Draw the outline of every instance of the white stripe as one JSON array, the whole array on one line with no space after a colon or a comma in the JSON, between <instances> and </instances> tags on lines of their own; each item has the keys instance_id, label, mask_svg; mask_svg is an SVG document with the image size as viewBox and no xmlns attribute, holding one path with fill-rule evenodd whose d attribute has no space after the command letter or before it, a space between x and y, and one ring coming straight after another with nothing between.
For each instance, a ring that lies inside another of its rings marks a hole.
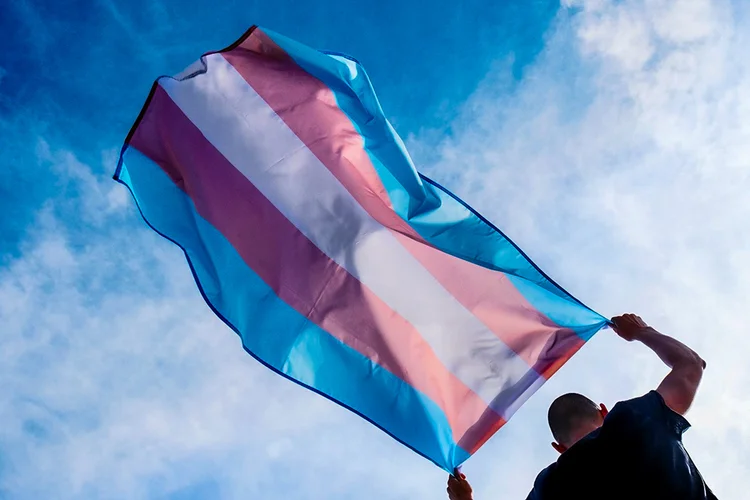
<instances>
[{"instance_id":1,"label":"white stripe","mask_svg":"<svg viewBox=\"0 0 750 500\"><path fill-rule=\"evenodd\" d=\"M417 329L447 368L488 403L505 399L497 396L517 383L530 383L530 367L447 291L399 242L390 231L372 218L333 175L229 63L219 53L206 57L208 72L181 82L165 79L160 83L175 102L209 141L307 237L330 258L358 279Z\"/></svg>"},{"instance_id":2,"label":"white stripe","mask_svg":"<svg viewBox=\"0 0 750 500\"><path fill-rule=\"evenodd\" d=\"M178 80L182 80L190 77L206 69L202 60L199 59L191 64L183 70L177 74L172 77Z\"/></svg>"}]
</instances>

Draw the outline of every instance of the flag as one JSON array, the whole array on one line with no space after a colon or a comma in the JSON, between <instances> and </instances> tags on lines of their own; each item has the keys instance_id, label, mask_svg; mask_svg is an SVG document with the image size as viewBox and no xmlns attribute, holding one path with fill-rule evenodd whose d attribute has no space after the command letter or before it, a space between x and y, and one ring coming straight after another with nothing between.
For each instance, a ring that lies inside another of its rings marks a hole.
<instances>
[{"instance_id":1,"label":"flag","mask_svg":"<svg viewBox=\"0 0 750 500\"><path fill-rule=\"evenodd\" d=\"M252 28L229 48L206 55L177 76L158 78L123 147L115 178L129 188L147 224L183 249L203 298L216 315L240 336L245 350L268 368L346 407L445 470L452 471L478 449L564 363L608 321L560 288L497 228L449 191L417 172L401 140L384 115L364 68L352 58L318 51L270 31Z\"/></svg>"}]
</instances>

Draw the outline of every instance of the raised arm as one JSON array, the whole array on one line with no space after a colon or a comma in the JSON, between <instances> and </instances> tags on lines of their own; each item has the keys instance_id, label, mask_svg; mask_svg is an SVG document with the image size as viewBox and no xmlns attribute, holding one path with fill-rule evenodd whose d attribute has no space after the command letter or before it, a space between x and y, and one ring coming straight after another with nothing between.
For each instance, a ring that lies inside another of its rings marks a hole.
<instances>
[{"instance_id":1,"label":"raised arm","mask_svg":"<svg viewBox=\"0 0 750 500\"><path fill-rule=\"evenodd\" d=\"M675 339L660 333L648 325L638 316L631 314L626 314L612 319L615 331L619 336L628 341L640 341L654 351L671 370L658 387L657 391L671 409L680 415L684 415L692 404L706 366L705 361L691 349Z\"/></svg>"}]
</instances>

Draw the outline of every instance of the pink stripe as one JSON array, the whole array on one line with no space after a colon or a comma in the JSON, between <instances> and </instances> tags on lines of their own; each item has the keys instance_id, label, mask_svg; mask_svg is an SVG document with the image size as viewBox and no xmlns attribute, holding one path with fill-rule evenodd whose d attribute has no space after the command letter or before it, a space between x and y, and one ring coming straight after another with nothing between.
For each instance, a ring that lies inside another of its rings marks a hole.
<instances>
[{"instance_id":1,"label":"pink stripe","mask_svg":"<svg viewBox=\"0 0 750 500\"><path fill-rule=\"evenodd\" d=\"M397 233L397 238L433 275L447 289L466 307L539 374L548 378L558 369L562 358L568 359L570 348L583 346L583 340L572 330L559 327L527 301L504 274L461 260L405 235Z\"/></svg>"},{"instance_id":2,"label":"pink stripe","mask_svg":"<svg viewBox=\"0 0 750 500\"><path fill-rule=\"evenodd\" d=\"M545 376L551 375L550 369L566 358L570 346L581 340L572 330L560 327L533 307L503 274L460 259L435 249L393 210L387 193L364 147L363 140L346 114L337 106L336 99L330 88L298 66L288 54L260 30L256 30L237 47L223 56L332 173L372 217L395 234L408 251L461 303L536 371Z\"/></svg>"},{"instance_id":3,"label":"pink stripe","mask_svg":"<svg viewBox=\"0 0 750 500\"><path fill-rule=\"evenodd\" d=\"M158 87L140 124L129 143L159 165L192 199L198 212L228 239L244 260L284 301L338 339L430 397L444 411L453 431L455 440L471 447L482 438L488 426L503 422L477 395L445 368L412 325L385 304L369 289L324 254L287 219L205 138L162 88Z\"/></svg>"}]
</instances>

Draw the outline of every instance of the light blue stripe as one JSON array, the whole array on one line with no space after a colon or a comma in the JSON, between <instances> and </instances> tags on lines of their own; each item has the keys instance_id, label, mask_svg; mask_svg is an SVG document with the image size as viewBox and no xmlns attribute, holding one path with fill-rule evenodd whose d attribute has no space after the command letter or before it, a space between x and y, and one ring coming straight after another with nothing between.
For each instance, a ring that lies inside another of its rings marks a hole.
<instances>
[{"instance_id":1,"label":"light blue stripe","mask_svg":"<svg viewBox=\"0 0 750 500\"><path fill-rule=\"evenodd\" d=\"M158 166L133 148L127 148L118 179L130 188L145 219L155 230L184 249L205 299L220 317L241 336L245 349L266 365L299 383L336 401L374 423L397 439L446 470L450 471L468 458L468 453L455 444L446 415L431 399L356 351L334 338L281 300L244 262L230 243L208 222L197 213L190 198L174 184Z\"/></svg>"},{"instance_id":2,"label":"light blue stripe","mask_svg":"<svg viewBox=\"0 0 750 500\"><path fill-rule=\"evenodd\" d=\"M593 335L608 324L607 319L587 308L566 300L520 277L508 275L509 279L520 293L539 311L543 312L546 316L560 326L571 329L579 335L584 341L588 341Z\"/></svg>"},{"instance_id":3,"label":"light blue stripe","mask_svg":"<svg viewBox=\"0 0 750 500\"><path fill-rule=\"evenodd\" d=\"M471 211L461 202L441 187L422 180L411 160L402 141L385 117L366 71L359 63L346 57L326 54L269 30L262 29L306 71L326 84L333 92L339 107L350 119L363 138L365 148L392 201L395 211L417 231L424 239L445 252L476 264L506 273L532 306L559 325L575 330L585 341L608 323L606 319L581 304L569 294L546 277L505 235Z\"/></svg>"}]
</instances>

